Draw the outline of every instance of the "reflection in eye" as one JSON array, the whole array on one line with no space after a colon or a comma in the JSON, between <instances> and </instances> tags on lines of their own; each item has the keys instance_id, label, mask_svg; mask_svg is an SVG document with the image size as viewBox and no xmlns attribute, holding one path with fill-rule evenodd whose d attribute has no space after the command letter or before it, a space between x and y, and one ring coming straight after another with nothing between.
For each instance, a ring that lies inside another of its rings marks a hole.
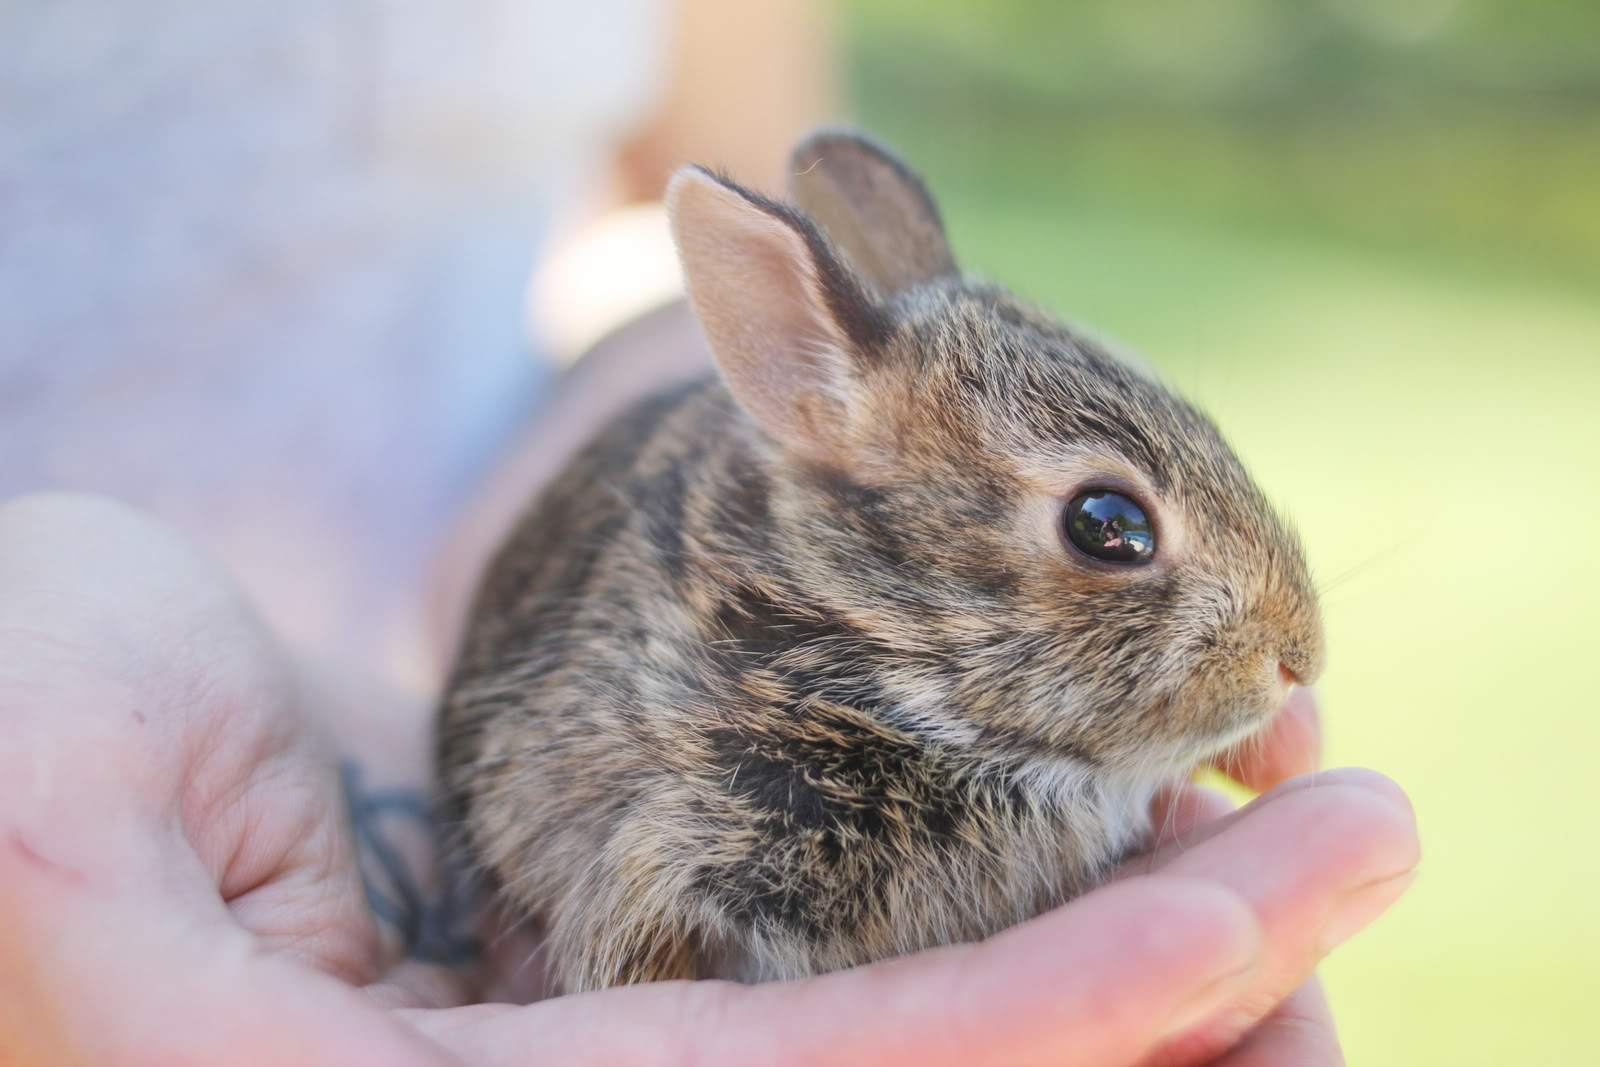
<instances>
[{"instance_id":1,"label":"reflection in eye","mask_svg":"<svg viewBox=\"0 0 1600 1067\"><path fill-rule=\"evenodd\" d=\"M1068 538L1076 548L1095 559L1121 563L1145 563L1154 558L1155 538L1148 517L1142 508L1128 496L1110 489L1091 489L1078 495L1068 503L1063 518Z\"/></svg>"}]
</instances>

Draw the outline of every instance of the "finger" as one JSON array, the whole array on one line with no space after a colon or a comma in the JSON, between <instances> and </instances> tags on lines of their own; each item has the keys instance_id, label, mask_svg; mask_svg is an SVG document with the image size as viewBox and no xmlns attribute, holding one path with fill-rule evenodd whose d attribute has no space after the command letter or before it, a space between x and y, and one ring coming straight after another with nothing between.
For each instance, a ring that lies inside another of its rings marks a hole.
<instances>
[{"instance_id":1,"label":"finger","mask_svg":"<svg viewBox=\"0 0 1600 1067\"><path fill-rule=\"evenodd\" d=\"M1151 832L1146 852L1123 864L1119 877L1131 873L1148 873L1156 868L1156 860L1169 846L1180 850L1199 843L1216 832L1216 824L1234 813L1235 805L1231 799L1217 790L1187 783L1181 786L1163 790L1156 795L1151 806Z\"/></svg>"},{"instance_id":2,"label":"finger","mask_svg":"<svg viewBox=\"0 0 1600 1067\"><path fill-rule=\"evenodd\" d=\"M1231 1046L1302 982L1323 955L1385 910L1409 885L1418 857L1416 829L1410 806L1394 800L1395 787L1352 775L1338 784L1302 785L1269 794L1247 809L1203 828L1212 831L1205 841L1182 849L1172 846L1157 860L1157 878L1175 874L1215 880L1248 901L1264 933L1263 961L1249 994L1175 1043L1189 1055L1169 1062L1197 1063Z\"/></svg>"},{"instance_id":3,"label":"finger","mask_svg":"<svg viewBox=\"0 0 1600 1067\"><path fill-rule=\"evenodd\" d=\"M0 970L7 993L0 1001L0 1044L20 1062L193 1065L224 1063L245 1067L292 1064L308 1067L442 1067L455 1062L344 983L259 948L253 937L234 923L200 860L176 834L164 839L141 834L136 814L106 813L112 831L95 855L76 854L45 834L10 823L0 832L0 904L9 918L7 938L0 939Z\"/></svg>"},{"instance_id":4,"label":"finger","mask_svg":"<svg viewBox=\"0 0 1600 1067\"><path fill-rule=\"evenodd\" d=\"M476 1008L408 1015L424 1032L468 1061L488 1067L526 1063L701 1063L711 1065L792 1064L864 1067L1051 1064L1055 1067L1107 1067L1135 1063L1159 1043L1211 1015L1246 987L1259 950L1255 925L1234 895L1212 884L1163 876L1109 887L980 944L954 946L805 981L747 987L715 982L657 984L549 1000L522 1008Z\"/></svg>"},{"instance_id":5,"label":"finger","mask_svg":"<svg viewBox=\"0 0 1600 1067\"><path fill-rule=\"evenodd\" d=\"M1213 1063L1212 1067L1342 1067L1345 1061L1340 1048L1333 1019L1319 981L1314 976L1293 992L1270 1013L1237 1045Z\"/></svg>"},{"instance_id":6,"label":"finger","mask_svg":"<svg viewBox=\"0 0 1600 1067\"><path fill-rule=\"evenodd\" d=\"M1228 798L1214 790L1190 784L1158 794L1152 805L1153 848L1126 861L1119 869L1117 878L1160 870L1176 856L1205 843L1265 805L1275 803L1298 791L1343 787L1365 790L1385 799L1414 821L1414 813L1408 797L1392 780L1370 769L1350 767L1318 772L1285 781L1237 810Z\"/></svg>"},{"instance_id":7,"label":"finger","mask_svg":"<svg viewBox=\"0 0 1600 1067\"><path fill-rule=\"evenodd\" d=\"M1218 769L1254 791L1263 792L1292 777L1316 771L1321 763L1321 726L1314 689L1294 685L1284 706L1263 732L1248 739L1215 761Z\"/></svg>"},{"instance_id":8,"label":"finger","mask_svg":"<svg viewBox=\"0 0 1600 1067\"><path fill-rule=\"evenodd\" d=\"M388 1008L437 1008L454 1007L478 1000L476 987L461 971L449 966L406 959L389 970L380 981L365 987L365 992L379 1005Z\"/></svg>"}]
</instances>

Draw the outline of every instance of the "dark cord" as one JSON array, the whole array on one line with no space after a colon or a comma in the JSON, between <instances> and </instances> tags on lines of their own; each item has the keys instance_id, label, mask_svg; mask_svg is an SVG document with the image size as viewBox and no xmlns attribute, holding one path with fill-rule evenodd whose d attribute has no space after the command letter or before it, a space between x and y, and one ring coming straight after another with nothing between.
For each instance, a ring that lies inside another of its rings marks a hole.
<instances>
[{"instance_id":1,"label":"dark cord","mask_svg":"<svg viewBox=\"0 0 1600 1067\"><path fill-rule=\"evenodd\" d=\"M430 841L436 840L436 819L422 790L397 788L369 791L363 788L361 768L351 761L340 764L341 778L355 838L367 900L377 920L399 931L410 957L426 963L458 964L477 956L481 946L469 933L474 892L469 878L444 871L436 900L428 901L399 852L383 834L384 823L398 819L422 830Z\"/></svg>"}]
</instances>

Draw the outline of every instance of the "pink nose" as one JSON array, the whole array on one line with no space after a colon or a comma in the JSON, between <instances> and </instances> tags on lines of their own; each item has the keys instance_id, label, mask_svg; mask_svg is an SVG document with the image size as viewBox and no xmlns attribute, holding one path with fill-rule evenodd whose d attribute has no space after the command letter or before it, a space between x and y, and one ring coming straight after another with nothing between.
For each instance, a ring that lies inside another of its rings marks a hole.
<instances>
[{"instance_id":1,"label":"pink nose","mask_svg":"<svg viewBox=\"0 0 1600 1067\"><path fill-rule=\"evenodd\" d=\"M1299 680L1293 672L1286 664L1281 661L1278 665L1278 674L1281 680L1287 685L1291 685L1298 684Z\"/></svg>"}]
</instances>

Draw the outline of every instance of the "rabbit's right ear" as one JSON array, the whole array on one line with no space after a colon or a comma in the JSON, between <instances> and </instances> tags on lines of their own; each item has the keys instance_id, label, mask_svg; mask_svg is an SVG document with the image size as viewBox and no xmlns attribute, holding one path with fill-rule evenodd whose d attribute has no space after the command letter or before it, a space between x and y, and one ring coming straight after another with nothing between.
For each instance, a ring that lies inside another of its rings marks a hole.
<instances>
[{"instance_id":1,"label":"rabbit's right ear","mask_svg":"<svg viewBox=\"0 0 1600 1067\"><path fill-rule=\"evenodd\" d=\"M892 323L812 223L796 211L692 165L679 171L669 183L665 198L689 296L729 391L772 438L812 461L834 466L850 466L851 410L864 373L890 333Z\"/></svg>"},{"instance_id":2,"label":"rabbit's right ear","mask_svg":"<svg viewBox=\"0 0 1600 1067\"><path fill-rule=\"evenodd\" d=\"M853 265L886 297L915 285L958 273L935 203L921 179L893 153L864 134L844 129L823 129L808 136L795 147L790 157L789 190L792 198L844 252Z\"/></svg>"}]
</instances>

